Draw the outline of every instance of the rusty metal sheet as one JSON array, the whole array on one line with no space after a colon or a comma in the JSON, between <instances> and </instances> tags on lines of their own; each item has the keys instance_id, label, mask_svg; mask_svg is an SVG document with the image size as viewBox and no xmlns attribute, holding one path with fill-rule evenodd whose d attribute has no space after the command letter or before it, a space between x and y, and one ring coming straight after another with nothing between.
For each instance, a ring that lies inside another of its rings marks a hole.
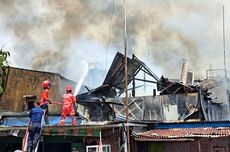
<instances>
[{"instance_id":1,"label":"rusty metal sheet","mask_svg":"<svg viewBox=\"0 0 230 152\"><path fill-rule=\"evenodd\" d=\"M230 136L230 128L228 127L213 128L211 127L205 127L203 128L181 128L165 129L161 129L151 130L137 135L138 138L158 139L169 139L186 138L201 138L199 137L206 138L213 138Z\"/></svg>"}]
</instances>

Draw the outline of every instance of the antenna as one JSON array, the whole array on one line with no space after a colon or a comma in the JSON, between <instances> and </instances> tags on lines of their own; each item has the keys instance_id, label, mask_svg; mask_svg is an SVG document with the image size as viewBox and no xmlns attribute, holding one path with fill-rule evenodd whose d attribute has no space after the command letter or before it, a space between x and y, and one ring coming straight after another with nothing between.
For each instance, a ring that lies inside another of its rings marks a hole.
<instances>
[{"instance_id":1,"label":"antenna","mask_svg":"<svg viewBox=\"0 0 230 152\"><path fill-rule=\"evenodd\" d=\"M225 75L225 79L227 76L226 63L226 56L225 43L225 17L224 4L223 6L223 44L224 58L224 67Z\"/></svg>"}]
</instances>

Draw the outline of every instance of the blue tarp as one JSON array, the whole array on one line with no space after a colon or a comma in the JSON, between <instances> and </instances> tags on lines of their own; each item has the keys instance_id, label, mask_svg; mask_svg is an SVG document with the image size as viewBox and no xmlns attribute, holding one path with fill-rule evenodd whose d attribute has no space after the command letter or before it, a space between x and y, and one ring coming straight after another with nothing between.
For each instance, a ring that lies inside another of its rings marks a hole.
<instances>
[{"instance_id":1,"label":"blue tarp","mask_svg":"<svg viewBox=\"0 0 230 152\"><path fill-rule=\"evenodd\" d=\"M10 127L15 126L28 126L29 120L31 120L27 117L6 117L2 119L0 123L1 126L6 126ZM58 125L61 118L60 116L49 116L49 125ZM69 117L67 117L65 121L65 123L66 125L71 124L71 118ZM81 118L77 118L77 124L82 124L82 120Z\"/></svg>"}]
</instances>

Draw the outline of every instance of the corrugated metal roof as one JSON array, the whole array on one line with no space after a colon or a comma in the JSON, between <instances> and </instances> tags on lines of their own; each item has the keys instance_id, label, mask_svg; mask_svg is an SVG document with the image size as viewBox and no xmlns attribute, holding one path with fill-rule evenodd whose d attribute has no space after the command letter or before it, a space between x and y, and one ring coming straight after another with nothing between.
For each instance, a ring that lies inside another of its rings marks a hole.
<instances>
[{"instance_id":1,"label":"corrugated metal roof","mask_svg":"<svg viewBox=\"0 0 230 152\"><path fill-rule=\"evenodd\" d=\"M124 79L125 75L125 71L124 60L125 56L122 54L118 52L115 57L109 70L103 83L103 85L109 84L107 85L112 86L120 90L124 90L125 86ZM138 70L141 66L142 65L140 61L139 63L139 60L135 58L129 59L131 58L127 58L128 66L128 83L130 83Z\"/></svg>"},{"instance_id":2,"label":"corrugated metal roof","mask_svg":"<svg viewBox=\"0 0 230 152\"><path fill-rule=\"evenodd\" d=\"M207 138L223 137L230 136L230 127L224 127L214 128L208 127L206 128L182 128L166 129L162 129L152 130L142 133L133 135L137 138L157 139L168 139L185 138L200 138L198 137Z\"/></svg>"},{"instance_id":3,"label":"corrugated metal roof","mask_svg":"<svg viewBox=\"0 0 230 152\"><path fill-rule=\"evenodd\" d=\"M167 129L184 128L215 128L226 127L230 127L230 121L228 120L224 121L190 121L192 122L187 121L181 122L182 121L170 122L153 122L150 127L152 130L161 129Z\"/></svg>"}]
</instances>

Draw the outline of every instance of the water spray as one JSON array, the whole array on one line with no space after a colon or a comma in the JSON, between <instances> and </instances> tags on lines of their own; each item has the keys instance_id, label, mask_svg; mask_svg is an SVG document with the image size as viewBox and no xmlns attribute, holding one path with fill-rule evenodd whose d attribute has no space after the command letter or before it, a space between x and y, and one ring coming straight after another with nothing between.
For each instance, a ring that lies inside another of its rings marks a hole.
<instances>
[{"instance_id":1,"label":"water spray","mask_svg":"<svg viewBox=\"0 0 230 152\"><path fill-rule=\"evenodd\" d=\"M76 96L80 90L81 86L83 85L84 79L85 79L87 75L89 70L89 66L86 60L82 60L84 61L81 61L81 64L83 68L82 67L83 71L79 81L78 82L74 92L74 96Z\"/></svg>"}]
</instances>

